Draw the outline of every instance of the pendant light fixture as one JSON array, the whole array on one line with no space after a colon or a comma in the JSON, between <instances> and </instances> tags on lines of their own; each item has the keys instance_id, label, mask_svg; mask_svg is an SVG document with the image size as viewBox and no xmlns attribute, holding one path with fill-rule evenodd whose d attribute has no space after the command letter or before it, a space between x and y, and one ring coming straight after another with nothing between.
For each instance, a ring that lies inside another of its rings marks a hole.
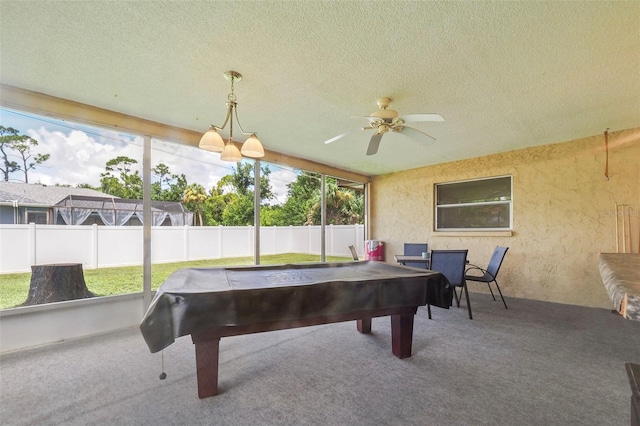
<instances>
[{"instance_id":1,"label":"pendant light fixture","mask_svg":"<svg viewBox=\"0 0 640 426\"><path fill-rule=\"evenodd\" d=\"M242 75L235 71L228 71L224 73L224 78L231 82L231 91L228 96L227 109L227 114L223 125L219 127L212 124L209 130L205 132L200 141L199 148L216 152L221 152L221 160L226 161L237 162L241 161L243 156L253 158L260 158L264 156L264 149L256 134L244 131L241 126L237 116L237 106L236 97L234 93L234 82L241 80ZM241 132L245 135L251 135L243 144L240 151L233 142L233 133L234 117ZM229 137L226 143L218 132L226 127L227 123L230 123Z\"/></svg>"}]
</instances>

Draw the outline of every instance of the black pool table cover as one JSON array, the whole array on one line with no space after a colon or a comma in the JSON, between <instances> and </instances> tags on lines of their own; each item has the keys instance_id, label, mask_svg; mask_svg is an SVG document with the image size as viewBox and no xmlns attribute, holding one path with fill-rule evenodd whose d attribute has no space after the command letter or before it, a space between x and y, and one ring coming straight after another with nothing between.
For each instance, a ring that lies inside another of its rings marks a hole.
<instances>
[{"instance_id":1,"label":"black pool table cover","mask_svg":"<svg viewBox=\"0 0 640 426\"><path fill-rule=\"evenodd\" d=\"M171 274L158 290L140 325L141 332L151 352L158 352L171 344L178 337L200 332L213 327L246 325L270 321L284 321L403 306L423 306L428 304L448 309L451 304L453 291L446 278L438 272L372 261L337 263L315 263L259 266L181 269Z\"/></svg>"}]
</instances>

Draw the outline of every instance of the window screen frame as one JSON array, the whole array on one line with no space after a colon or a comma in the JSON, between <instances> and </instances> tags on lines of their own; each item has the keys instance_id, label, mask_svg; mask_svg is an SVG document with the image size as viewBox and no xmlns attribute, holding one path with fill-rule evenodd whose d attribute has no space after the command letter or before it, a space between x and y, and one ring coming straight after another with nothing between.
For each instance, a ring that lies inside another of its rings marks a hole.
<instances>
[{"instance_id":1,"label":"window screen frame","mask_svg":"<svg viewBox=\"0 0 640 426\"><path fill-rule=\"evenodd\" d=\"M32 222L38 224L50 224L49 219L49 212L44 210L42 210L26 209L24 213L25 222L24 223L28 224ZM31 215L38 216L44 216L45 220L44 223L40 223L37 221L30 221L30 217Z\"/></svg>"},{"instance_id":2,"label":"window screen frame","mask_svg":"<svg viewBox=\"0 0 640 426\"><path fill-rule=\"evenodd\" d=\"M513 231L513 175L502 175L497 176L455 181L443 182L434 184L434 220L433 227L435 232L439 232L474 231L479 232L488 231ZM498 227L448 227L440 226L439 216L441 210L448 208L456 208L492 206L508 206L508 211L509 217L508 222L508 226ZM509 178L509 192L508 199L504 200L499 200L475 202L466 202L446 204L440 204L439 195L439 189L449 185L457 185L482 181L495 180Z\"/></svg>"}]
</instances>

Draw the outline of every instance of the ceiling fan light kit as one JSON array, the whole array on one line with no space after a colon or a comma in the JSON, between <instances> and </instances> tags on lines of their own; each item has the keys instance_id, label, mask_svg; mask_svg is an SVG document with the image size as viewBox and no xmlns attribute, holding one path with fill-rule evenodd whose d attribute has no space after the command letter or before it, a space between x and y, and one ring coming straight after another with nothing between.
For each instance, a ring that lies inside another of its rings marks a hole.
<instances>
[{"instance_id":1,"label":"ceiling fan light kit","mask_svg":"<svg viewBox=\"0 0 640 426\"><path fill-rule=\"evenodd\" d=\"M425 114L413 114L400 117L398 112L387 108L391 101L391 98L382 98L377 101L379 109L366 117L369 121L369 126L360 128L363 130L375 130L370 140L366 155L373 155L377 153L382 136L390 131L399 133L422 142L434 142L435 138L421 131L406 125L406 123L440 121L444 121L444 118L438 114L433 113ZM325 145L331 143L353 132L346 132L325 141Z\"/></svg>"},{"instance_id":2,"label":"ceiling fan light kit","mask_svg":"<svg viewBox=\"0 0 640 426\"><path fill-rule=\"evenodd\" d=\"M391 128L387 125L385 124L381 124L377 127L377 131L376 134L382 134L387 133L390 129Z\"/></svg>"},{"instance_id":3,"label":"ceiling fan light kit","mask_svg":"<svg viewBox=\"0 0 640 426\"><path fill-rule=\"evenodd\" d=\"M241 126L237 116L237 106L236 97L234 93L234 82L242 79L242 75L235 71L228 71L224 73L224 78L231 82L231 91L228 96L227 109L227 113L223 126L218 126L212 125L203 135L199 144L199 148L210 151L217 152L221 152L221 159L225 161L238 162L242 160L243 156L253 158L261 158L265 155L262 144L254 132L245 132ZM233 142L233 132L234 118L242 134L251 136L243 143L240 151ZM227 123L230 124L228 140L225 142L222 137L218 132L226 127Z\"/></svg>"}]
</instances>

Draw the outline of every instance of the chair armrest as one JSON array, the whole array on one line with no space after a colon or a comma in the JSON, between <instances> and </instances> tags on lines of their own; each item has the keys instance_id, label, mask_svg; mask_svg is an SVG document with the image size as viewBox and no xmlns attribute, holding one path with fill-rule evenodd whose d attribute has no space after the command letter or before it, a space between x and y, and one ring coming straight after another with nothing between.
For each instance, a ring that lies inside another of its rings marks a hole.
<instances>
[{"instance_id":1,"label":"chair armrest","mask_svg":"<svg viewBox=\"0 0 640 426\"><path fill-rule=\"evenodd\" d=\"M485 279L490 278L491 280L489 281L495 281L495 277L485 269L477 266L473 265L471 266L465 270L465 278L468 277L473 277ZM474 271L476 270L480 271L482 275L468 275L469 270L470 271Z\"/></svg>"},{"instance_id":2,"label":"chair armrest","mask_svg":"<svg viewBox=\"0 0 640 426\"><path fill-rule=\"evenodd\" d=\"M484 269L476 265L470 264L470 266L466 268L465 273L466 276L469 271L479 270L483 275L488 272Z\"/></svg>"}]
</instances>

